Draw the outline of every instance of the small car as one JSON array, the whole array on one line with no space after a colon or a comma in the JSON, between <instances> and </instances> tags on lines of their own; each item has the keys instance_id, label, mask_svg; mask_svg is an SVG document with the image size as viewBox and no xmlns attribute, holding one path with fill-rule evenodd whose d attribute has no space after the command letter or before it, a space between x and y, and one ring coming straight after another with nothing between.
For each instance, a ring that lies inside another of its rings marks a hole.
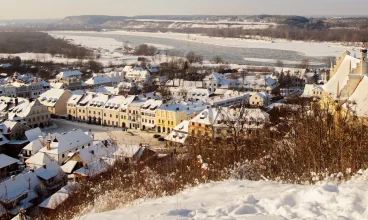
<instances>
[{"instance_id":1,"label":"small car","mask_svg":"<svg viewBox=\"0 0 368 220\"><path fill-rule=\"evenodd\" d=\"M153 137L154 138L160 138L162 136L158 134L154 134Z\"/></svg>"},{"instance_id":2,"label":"small car","mask_svg":"<svg viewBox=\"0 0 368 220\"><path fill-rule=\"evenodd\" d=\"M160 137L159 136L158 141L165 141L164 137Z\"/></svg>"}]
</instances>

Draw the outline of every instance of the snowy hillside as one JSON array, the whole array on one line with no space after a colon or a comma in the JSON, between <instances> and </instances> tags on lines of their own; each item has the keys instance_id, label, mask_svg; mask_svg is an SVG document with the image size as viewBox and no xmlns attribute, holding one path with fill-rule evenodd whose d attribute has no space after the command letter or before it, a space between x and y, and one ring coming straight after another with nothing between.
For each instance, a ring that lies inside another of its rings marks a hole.
<instances>
[{"instance_id":1,"label":"snowy hillside","mask_svg":"<svg viewBox=\"0 0 368 220\"><path fill-rule=\"evenodd\" d=\"M147 201L135 206L123 208L119 210L103 213L86 215L83 219L97 220L104 219L176 219L247 219L251 220L268 219L276 220L283 219L368 219L368 188L365 181L361 182L348 183L338 186L323 184L318 186L310 185L306 186L298 185L292 185L261 181L233 180L228 181L205 184L195 188L189 189L175 196L166 197Z\"/></svg>"}]
</instances>

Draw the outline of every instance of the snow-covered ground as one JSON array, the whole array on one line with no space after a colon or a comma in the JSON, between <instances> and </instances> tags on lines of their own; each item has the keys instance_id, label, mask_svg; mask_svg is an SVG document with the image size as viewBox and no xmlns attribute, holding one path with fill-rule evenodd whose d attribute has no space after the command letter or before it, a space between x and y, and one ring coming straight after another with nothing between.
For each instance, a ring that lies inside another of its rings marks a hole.
<instances>
[{"instance_id":1,"label":"snow-covered ground","mask_svg":"<svg viewBox=\"0 0 368 220\"><path fill-rule=\"evenodd\" d=\"M118 210L102 213L90 214L81 218L83 219L94 220L107 219L105 220L122 219L138 220L141 219L158 219L162 220L169 219L236 219L259 220L304 219L320 219L318 220L345 219L368 219L368 192L367 179L356 181L338 186L327 184L305 186L301 185L281 184L272 182L260 181L236 180L230 180L200 185L200 186L186 190L177 195L155 199L151 199L134 206L129 206Z\"/></svg>"},{"instance_id":2,"label":"snow-covered ground","mask_svg":"<svg viewBox=\"0 0 368 220\"><path fill-rule=\"evenodd\" d=\"M244 39L230 38L224 38L203 36L198 34L165 33L157 32L158 33L144 32L131 32L118 30L120 31L94 32L72 31L57 31L47 32L53 36L58 35L64 36L67 38L73 37L67 34L86 34L91 33L103 36L116 35L144 36L149 37L178 40L187 41L192 41L207 44L230 47L243 48L256 48L273 49L293 51L299 52L304 54L307 56L340 56L345 50L349 50L350 52L359 51L360 48L343 46L342 43L320 42L289 41L281 39L267 40Z\"/></svg>"},{"instance_id":3,"label":"snow-covered ground","mask_svg":"<svg viewBox=\"0 0 368 220\"><path fill-rule=\"evenodd\" d=\"M129 129L129 131L134 132L134 137L124 131L120 128L115 128L111 127L94 125L85 123L81 123L70 121L58 119L53 119L54 126L42 130L46 133L53 133L57 132L59 133L68 132L74 129L80 129L86 132L90 129L95 135L95 140L104 140L110 138L116 139L121 146L129 145L130 146L142 144L149 143L152 149L160 149L164 147L165 143L159 141L152 137L154 133L150 133L143 131L133 129Z\"/></svg>"}]
</instances>

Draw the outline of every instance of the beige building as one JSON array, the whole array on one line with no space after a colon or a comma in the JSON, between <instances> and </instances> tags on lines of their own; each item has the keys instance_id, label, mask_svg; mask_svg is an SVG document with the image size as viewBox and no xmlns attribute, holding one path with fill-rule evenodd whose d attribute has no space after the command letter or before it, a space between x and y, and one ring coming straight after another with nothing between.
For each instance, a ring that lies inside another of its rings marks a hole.
<instances>
[{"instance_id":1,"label":"beige building","mask_svg":"<svg viewBox=\"0 0 368 220\"><path fill-rule=\"evenodd\" d=\"M70 91L62 89L51 89L41 94L39 99L38 100L45 106L46 106L49 111L53 116L57 115L58 116L62 116L67 115L67 102L72 95Z\"/></svg>"},{"instance_id":2,"label":"beige building","mask_svg":"<svg viewBox=\"0 0 368 220\"><path fill-rule=\"evenodd\" d=\"M257 92L251 96L249 100L249 104L253 106L265 107L269 105L270 103L271 96L266 92Z\"/></svg>"},{"instance_id":3,"label":"beige building","mask_svg":"<svg viewBox=\"0 0 368 220\"><path fill-rule=\"evenodd\" d=\"M157 108L161 106L163 102L162 100L149 99L142 105L140 110L141 114L141 126L142 130L153 129L155 128L155 121L156 117L155 113Z\"/></svg>"},{"instance_id":4,"label":"beige building","mask_svg":"<svg viewBox=\"0 0 368 220\"><path fill-rule=\"evenodd\" d=\"M40 103L37 99L31 102L27 99L23 98L19 98L1 97L0 100L0 112L2 112L2 118L7 119L11 121L19 122L30 127L42 127L46 126L50 124L51 117L50 113L45 106Z\"/></svg>"},{"instance_id":5,"label":"beige building","mask_svg":"<svg viewBox=\"0 0 368 220\"><path fill-rule=\"evenodd\" d=\"M122 126L122 122L120 112L121 106L125 100L125 97L123 96L112 96L106 103L103 108L103 124L109 126L120 127Z\"/></svg>"}]
</instances>

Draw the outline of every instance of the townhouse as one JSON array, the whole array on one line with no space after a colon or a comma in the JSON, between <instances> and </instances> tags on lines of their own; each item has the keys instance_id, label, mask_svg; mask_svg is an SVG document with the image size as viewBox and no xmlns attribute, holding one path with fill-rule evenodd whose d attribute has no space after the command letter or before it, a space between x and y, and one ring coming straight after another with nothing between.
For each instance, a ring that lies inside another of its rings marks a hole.
<instances>
[{"instance_id":1,"label":"townhouse","mask_svg":"<svg viewBox=\"0 0 368 220\"><path fill-rule=\"evenodd\" d=\"M43 93L42 93L38 99L42 105L46 106L48 110L51 114L51 116L63 116L67 115L67 102L72 95L70 91L62 89L51 89L47 91Z\"/></svg>"},{"instance_id":2,"label":"townhouse","mask_svg":"<svg viewBox=\"0 0 368 220\"><path fill-rule=\"evenodd\" d=\"M188 120L194 117L206 108L200 103L191 103L185 102L173 103L169 104L164 102L161 106L156 109L156 118L155 122L157 127L157 132L162 133L169 133L179 124L185 120Z\"/></svg>"},{"instance_id":3,"label":"townhouse","mask_svg":"<svg viewBox=\"0 0 368 220\"><path fill-rule=\"evenodd\" d=\"M141 114L141 125L142 130L146 130L155 129L156 126L155 121L155 113L157 108L161 106L163 102L162 100L150 99L149 99L142 105L140 110Z\"/></svg>"},{"instance_id":4,"label":"townhouse","mask_svg":"<svg viewBox=\"0 0 368 220\"><path fill-rule=\"evenodd\" d=\"M18 98L0 97L0 115L2 119L8 119L14 121L20 122L30 127L40 127L49 126L51 119L51 114L44 105L41 104L37 99L32 101L22 98Z\"/></svg>"}]
</instances>

